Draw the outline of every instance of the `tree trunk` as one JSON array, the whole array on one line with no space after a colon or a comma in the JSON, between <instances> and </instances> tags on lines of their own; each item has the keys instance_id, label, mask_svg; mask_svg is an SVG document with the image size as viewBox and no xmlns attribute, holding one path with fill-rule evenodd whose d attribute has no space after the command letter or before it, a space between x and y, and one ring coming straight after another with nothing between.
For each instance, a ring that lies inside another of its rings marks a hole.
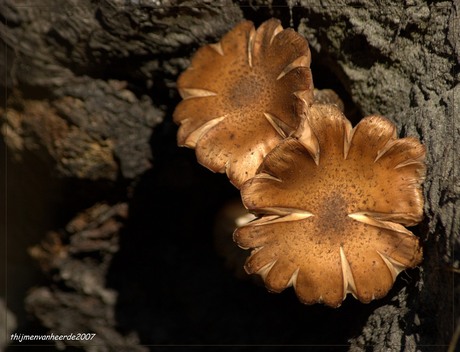
<instances>
[{"instance_id":1,"label":"tree trunk","mask_svg":"<svg viewBox=\"0 0 460 352\"><path fill-rule=\"evenodd\" d=\"M373 0L342 1L260 1L76 0L42 0L39 5L26 1L2 0L0 4L2 95L1 121L2 180L6 187L1 205L7 262L0 285L7 308L13 313L17 329L9 312L9 329L18 334L97 334L89 340L45 342L59 347L78 346L91 352L118 349L147 350L149 345L278 345L273 350L283 350L282 345L320 345L335 351L340 345L351 351L445 351L448 345L454 346L459 303L460 217L459 118L460 4L457 0L436 2L409 0L403 5ZM240 195L223 175L215 175L197 164L193 151L177 148L172 112L180 99L174 84L178 76L188 65L191 54L202 44L215 42L244 17L258 25L270 17L278 17L286 28L291 26L309 40L315 87L334 89L345 102L345 113L355 123L368 114L383 114L395 123L401 136L416 136L427 148L427 176L424 185L426 219L412 230L420 238L424 248L424 260L421 267L401 274L387 297L364 305L350 297L336 310L319 305L303 306L289 289L278 296L230 271L214 246L213 231L219 209ZM0 339L15 345L26 345L7 336Z\"/></svg>"}]
</instances>

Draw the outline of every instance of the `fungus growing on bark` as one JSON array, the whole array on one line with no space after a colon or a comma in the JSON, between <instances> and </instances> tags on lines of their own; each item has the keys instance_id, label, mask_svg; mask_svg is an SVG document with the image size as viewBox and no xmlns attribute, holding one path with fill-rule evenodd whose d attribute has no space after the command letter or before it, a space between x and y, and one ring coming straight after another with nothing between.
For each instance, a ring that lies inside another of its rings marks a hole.
<instances>
[{"instance_id":1,"label":"fungus growing on bark","mask_svg":"<svg viewBox=\"0 0 460 352\"><path fill-rule=\"evenodd\" d=\"M300 122L299 112L313 102L313 85L310 68L310 53L307 41L292 29L283 29L278 20L272 19L264 22L256 31L251 21L243 21L223 37L219 43L204 46L198 50L192 59L191 66L178 78L177 87L183 99L174 112L174 121L180 124L177 144L195 149L199 163L216 172L226 172L232 183L239 188L242 183L254 175L266 154L284 138L291 135L297 128Z\"/></svg>"},{"instance_id":2,"label":"fungus growing on bark","mask_svg":"<svg viewBox=\"0 0 460 352\"><path fill-rule=\"evenodd\" d=\"M385 296L402 270L416 266L422 261L422 251L417 237L404 227L417 224L423 217L423 200L421 184L425 174L425 149L415 137L397 139L395 126L385 118L377 116L365 117L354 129L337 107L331 105L313 104L295 135L284 140L266 156L255 177L246 182L241 189L243 203L252 212L258 215L257 219L237 229L233 239L243 248L254 248L245 265L246 272L260 274L269 290L279 292L292 285L301 301L307 304L320 302L333 307L338 307L349 292L363 303Z\"/></svg>"}]
</instances>

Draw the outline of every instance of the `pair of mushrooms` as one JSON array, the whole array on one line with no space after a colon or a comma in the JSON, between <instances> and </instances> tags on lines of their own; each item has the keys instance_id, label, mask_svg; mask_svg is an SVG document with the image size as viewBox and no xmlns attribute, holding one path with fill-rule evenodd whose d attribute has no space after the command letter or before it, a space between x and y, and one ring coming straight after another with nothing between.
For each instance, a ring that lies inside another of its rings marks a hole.
<instances>
[{"instance_id":1,"label":"pair of mushrooms","mask_svg":"<svg viewBox=\"0 0 460 352\"><path fill-rule=\"evenodd\" d=\"M174 113L174 121L179 124L178 144L195 149L198 162L215 172L226 172L230 180L241 192L243 204L257 218L235 230L234 241L243 249L253 249L245 265L246 272L259 274L270 291L279 292L292 285L298 297L305 304L322 303L334 307L339 307L348 293L365 303L386 296L401 270L417 266L422 260L422 251L417 237L403 226L413 226L422 220L423 198L421 186L425 173L425 148L416 138L397 139L395 125L384 117L370 116L363 119L353 128L336 104L322 103L315 99L310 63L311 58L307 41L292 29L283 29L277 19L265 21L256 31L251 21L243 21L223 37L219 43L202 46L195 54L188 69L179 76L177 85L182 98Z\"/></svg>"}]
</instances>

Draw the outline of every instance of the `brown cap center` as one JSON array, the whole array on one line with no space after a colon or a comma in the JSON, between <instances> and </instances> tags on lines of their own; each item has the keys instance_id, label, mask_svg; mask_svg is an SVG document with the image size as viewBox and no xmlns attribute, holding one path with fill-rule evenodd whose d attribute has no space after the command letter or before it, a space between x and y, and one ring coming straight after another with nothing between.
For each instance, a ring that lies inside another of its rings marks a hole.
<instances>
[{"instance_id":1,"label":"brown cap center","mask_svg":"<svg viewBox=\"0 0 460 352\"><path fill-rule=\"evenodd\" d=\"M331 193L321 199L318 205L318 210L313 214L317 217L317 221L319 233L327 234L334 233L344 233L348 217L347 218L348 213L347 210L349 202L339 191L332 191Z\"/></svg>"}]
</instances>

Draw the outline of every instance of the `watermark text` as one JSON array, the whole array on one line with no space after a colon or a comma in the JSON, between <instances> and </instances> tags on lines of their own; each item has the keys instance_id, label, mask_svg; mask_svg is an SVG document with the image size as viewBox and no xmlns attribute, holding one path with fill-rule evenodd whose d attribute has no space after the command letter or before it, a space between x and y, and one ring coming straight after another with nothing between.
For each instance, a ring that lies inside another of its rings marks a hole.
<instances>
[{"instance_id":1,"label":"watermark text","mask_svg":"<svg viewBox=\"0 0 460 352\"><path fill-rule=\"evenodd\" d=\"M80 333L60 334L56 334L52 333L39 335L18 333L14 333L10 335L11 341L26 342L51 341L90 341L97 335L94 333Z\"/></svg>"}]
</instances>

